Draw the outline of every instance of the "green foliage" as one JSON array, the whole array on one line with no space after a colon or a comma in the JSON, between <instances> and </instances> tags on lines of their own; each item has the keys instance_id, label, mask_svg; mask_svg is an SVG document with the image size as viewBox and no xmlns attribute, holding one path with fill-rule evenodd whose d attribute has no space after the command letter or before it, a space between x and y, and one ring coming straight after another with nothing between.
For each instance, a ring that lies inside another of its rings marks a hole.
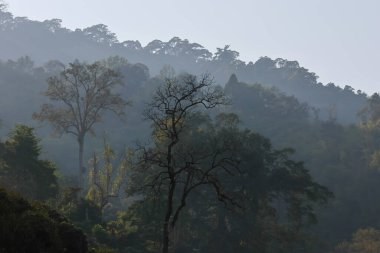
<instances>
[{"instance_id":1,"label":"green foliage","mask_svg":"<svg viewBox=\"0 0 380 253\"><path fill-rule=\"evenodd\" d=\"M50 198L55 197L58 192L58 185L55 165L51 161L45 160L40 160L39 157L41 153L40 141L34 134L34 129L24 125L16 125L16 126L9 135L8 139L2 145L1 159L2 165L0 169L0 182L8 188L19 192L25 196L36 199L43 200Z\"/></svg>"},{"instance_id":2,"label":"green foliage","mask_svg":"<svg viewBox=\"0 0 380 253\"><path fill-rule=\"evenodd\" d=\"M259 84L255 84L251 85L244 83L238 81L237 76L232 75L225 87L226 94L231 97L232 108L228 110L238 114L245 126L271 138L275 143L281 147L286 147L299 137L294 136L298 131L307 129L312 118L312 112L315 110L305 103L300 103L295 97L286 95L278 89L274 88L267 88ZM283 139L279 143L279 138ZM289 139L284 138L289 137Z\"/></svg>"},{"instance_id":3,"label":"green foliage","mask_svg":"<svg viewBox=\"0 0 380 253\"><path fill-rule=\"evenodd\" d=\"M380 116L380 94L378 93L374 93L373 95L368 98L366 106L359 112L359 114L361 117L363 123L367 123L372 122L376 124L379 124Z\"/></svg>"},{"instance_id":4,"label":"green foliage","mask_svg":"<svg viewBox=\"0 0 380 253\"><path fill-rule=\"evenodd\" d=\"M128 211L122 211L118 212L117 217L113 220L106 223L99 224L95 224L89 232L93 238L96 242L96 246L97 250L112 250L116 252L123 252L140 253L151 252L151 247L145 245L145 241L146 241L149 235L141 228L148 224L149 220L142 220L138 221L134 218L138 216L132 216L131 213L134 209L133 207L128 209ZM157 247L154 249L157 250Z\"/></svg>"},{"instance_id":5,"label":"green foliage","mask_svg":"<svg viewBox=\"0 0 380 253\"><path fill-rule=\"evenodd\" d=\"M120 189L126 180L126 175L128 167L130 167L131 160L133 153L131 150L127 151L119 163L117 168L114 168L115 161L116 159L116 155L114 151L108 143L104 142L104 147L102 159L101 161L95 153L91 162L91 167L89 171L89 185L87 194L86 198L97 205L103 213L106 206L111 203L111 199L118 199Z\"/></svg>"},{"instance_id":6,"label":"green foliage","mask_svg":"<svg viewBox=\"0 0 380 253\"><path fill-rule=\"evenodd\" d=\"M199 167L206 166L210 160L204 155L224 147L228 147L222 157L236 157L239 161L239 174L226 167L218 172L218 177L220 184L225 186L222 190L222 194L231 196L234 202L239 203L240 209L233 206L226 210L213 197L215 193L210 188L202 187L189 197L178 226L172 233L173 246L176 252L186 252L195 247L198 251L205 252L266 252L282 249L291 250L296 244L303 243L307 238L303 231L308 225L315 223L315 208L318 204L325 203L332 195L327 189L314 181L302 163L290 160L291 150L277 150L273 149L269 140L260 135L247 130L241 130L238 125L239 119L235 114L220 114L213 123L210 118L201 114L193 114L187 118L181 137L182 142L175 151L175 158L186 159L186 154L191 154L191 158L196 160L198 156L205 158L197 163ZM144 191L144 201L136 201L128 211L132 221L142 225L138 226L139 236L145 245L159 244L161 230L156 229L162 221L156 224L164 210L166 191L161 190L159 196ZM148 170L135 171L131 178L130 190L138 189L140 184L151 181L152 173ZM176 194L174 203L180 202L180 195ZM137 184L134 189L133 184Z\"/></svg>"},{"instance_id":7,"label":"green foliage","mask_svg":"<svg viewBox=\"0 0 380 253\"><path fill-rule=\"evenodd\" d=\"M99 247L90 252L93 253L118 253L119 251L109 248L105 247Z\"/></svg>"},{"instance_id":8,"label":"green foliage","mask_svg":"<svg viewBox=\"0 0 380 253\"><path fill-rule=\"evenodd\" d=\"M367 105L358 113L361 118L361 122L360 127L362 131L362 135L366 145L365 150L365 154L370 166L371 167L379 170L380 166L380 147L379 143L380 137L380 96L378 93L374 93L367 101Z\"/></svg>"},{"instance_id":9,"label":"green foliage","mask_svg":"<svg viewBox=\"0 0 380 253\"><path fill-rule=\"evenodd\" d=\"M125 211L118 213L116 220L108 223L107 225L110 231L113 231L113 234L117 240L117 244L126 249L127 248L132 252L155 252L159 251L161 246L162 220L164 213L162 206L165 203L160 199L145 198L144 200L137 200Z\"/></svg>"},{"instance_id":10,"label":"green foliage","mask_svg":"<svg viewBox=\"0 0 380 253\"><path fill-rule=\"evenodd\" d=\"M9 253L38 252L57 253L70 252L75 253L80 252L84 253L88 252L87 247L87 240L83 232L68 222L65 218L55 211L39 203L29 203L18 195L7 193L4 189L0 189L0 251Z\"/></svg>"},{"instance_id":11,"label":"green foliage","mask_svg":"<svg viewBox=\"0 0 380 253\"><path fill-rule=\"evenodd\" d=\"M151 175L147 183L141 186L142 192L146 189L158 195L163 195L167 203L164 207L165 212L163 225L162 253L169 253L170 233L174 228L189 196L197 189L203 186L213 188L219 201L234 203L233 199L223 193L223 186L220 182L218 172L229 167L232 171L236 162L233 158L225 156L224 148L209 150L201 155L201 151L190 148L182 148L185 144L186 135L185 133L189 118L196 112L202 109L207 110L227 103L227 99L221 89L212 85L212 79L207 75L199 77L187 74L173 78L167 78L162 86L158 87L154 93L151 101L144 112L145 119L150 121L153 129L152 138L154 142L154 147L141 147L139 163L142 170L147 170ZM204 164L202 160L208 160Z\"/></svg>"},{"instance_id":12,"label":"green foliage","mask_svg":"<svg viewBox=\"0 0 380 253\"><path fill-rule=\"evenodd\" d=\"M229 135L237 139L233 150L241 158L240 168L243 172L240 176L230 179L230 191L239 189L243 208L237 212L219 211L215 213L216 221L212 238L214 242L209 245L213 248L208 251L231 252L250 252L254 250L258 252L268 252L276 245L274 252L278 252L282 249L290 250L302 241L305 236L303 230L310 224L316 223L315 209L318 204L324 203L331 197L331 193L324 187L314 181L301 162L296 162L288 157L292 154L291 150L276 150L272 148L270 141L260 135L247 130L243 131L238 129L236 125L231 125L229 120L219 123L217 130L220 139L222 135ZM216 242L227 241L226 245Z\"/></svg>"},{"instance_id":13,"label":"green foliage","mask_svg":"<svg viewBox=\"0 0 380 253\"><path fill-rule=\"evenodd\" d=\"M62 191L59 201L58 199L57 209L74 223L83 229L87 232L91 232L91 228L96 224L102 223L102 213L98 206L94 203L84 198L80 197L80 188L67 188Z\"/></svg>"},{"instance_id":14,"label":"green foliage","mask_svg":"<svg viewBox=\"0 0 380 253\"><path fill-rule=\"evenodd\" d=\"M261 85L240 83L235 75L226 86L225 91L231 98L232 106L226 110L238 114L245 127L270 138L274 148L291 147L298 151L293 154L287 153L288 158L303 161L315 180L333 191L336 197L327 207L315 209L320 223L310 231L321 238L320 251L327 251L361 227L380 228L379 212L380 206L375 200L380 193L379 153L380 147L378 125L374 119L378 118L378 95L372 96L361 114L363 123L359 126L342 126L339 122L355 122L357 109L366 104L366 94L359 91L355 92L348 86L343 89L334 84L323 85L317 81L317 76L294 61L264 57L253 63L245 64L238 60L238 53L227 47L219 49L214 60L212 54L201 46L179 38L174 38L168 42L155 41L143 48L138 41L116 42L111 48L107 43L112 41L112 35L103 25L87 30L87 36L80 30L70 33L56 20L41 22L32 22L26 19L15 19L10 13L1 12L2 28L0 37L17 36L17 41L28 41L27 45L44 47L43 52L64 52L63 63L73 58L83 59L91 55L89 61L103 57L109 48L121 55L128 51L128 62L123 58L112 58L101 63L110 68L117 68L123 75L126 86L118 89L123 98L134 96L134 107L127 112L129 125L125 128L105 115L103 128L114 135L109 140L116 149L139 138L147 137L148 125L140 121L142 108L150 93L160 82L157 78L149 79L149 70L156 75L164 62L178 71L186 70L192 73L201 73L207 68L222 85L231 73L236 73L238 77L248 83L261 83ZM40 54L32 58L24 57L17 60L0 61L0 85L5 92L0 93L1 114L3 124L2 133L15 122L32 123L27 120L32 113L38 110L42 92L46 87L45 80L50 76L59 74L65 66L59 62L52 62L41 67L34 65L33 60L40 62L47 57ZM187 204L195 208L189 208L180 216L184 224L179 224L183 247L189 250L195 245L199 248L206 248L207 242L198 238L210 238L210 232L219 227L218 233L214 233L213 244L218 245L220 241L226 242L219 250L234 251L235 247L241 249L237 235L247 238L250 231L233 234L227 231L229 227L238 228L245 218L228 213L215 215L215 211L204 210L208 202L195 199ZM264 230L263 234L255 234L254 238L276 251L281 245L273 241L293 241L284 224L269 225L280 217L279 221L287 220L287 214L281 212L273 218L272 203L260 202L261 213L253 213L251 217L263 217L244 221ZM154 233L154 226L160 226L159 220L163 213L152 214L155 206L166 204L156 200L149 200L151 204L137 202L127 210L129 216L137 217L140 213L140 223L136 222L136 248L145 249L144 234L152 250L161 238ZM65 139L56 141L47 136L50 129L45 127L39 130L44 139L44 155L59 162L60 168L64 173L77 167L74 156L66 152L75 148ZM34 198L35 183L26 175L26 180L10 180L10 168L4 159L0 159L1 182ZM80 204L78 199L76 204L68 204L62 209L79 222L86 220L86 212L79 208L89 206L96 213L100 213L95 203ZM84 225L89 232L98 223L110 234L111 230L96 217ZM295 171L286 174L288 183L294 182L291 175L299 175L308 183L308 177ZM85 46L68 56L65 46L75 47L80 44ZM137 186L144 185L146 177L135 178ZM5 153L5 142L0 144L1 158ZM284 200L279 200L275 204L285 210ZM92 146L100 148L101 141L92 140ZM275 232L277 236L268 243L265 239ZM40 34L49 34L46 41L40 41ZM196 143L195 135L189 135L189 143ZM150 69L143 65L127 63L132 62L144 62ZM290 192L296 190L289 187L280 188ZM306 220L308 208L305 208L303 224ZM252 180L257 187L264 183ZM32 39L39 40L38 44L30 43ZM203 150L202 141L197 145ZM55 191L43 190L44 194ZM205 137L199 134L199 141ZM295 94L294 98L285 94ZM208 195L202 190L200 195ZM133 221L126 219L125 224ZM234 246L227 247L227 242ZM278 88L267 88L273 85ZM143 206L136 209L135 205Z\"/></svg>"},{"instance_id":15,"label":"green foliage","mask_svg":"<svg viewBox=\"0 0 380 253\"><path fill-rule=\"evenodd\" d=\"M10 12L3 12L0 32L2 37L7 39L3 41L4 55L8 58L14 59L20 56L18 52L25 52L38 62L44 62L52 60L52 56L66 63L72 59L79 59L90 61L101 58L107 55L119 55L127 58L131 62L142 62L147 65L153 74L157 74L164 64L169 64L179 71L185 70L194 74L200 74L207 70L213 75L218 83L223 84L232 73L236 73L243 81L250 83L259 83L269 86L274 86L291 95L295 95L301 102L306 102L319 109L323 118L328 118L328 106L336 105L337 111L337 118L339 122L351 123L356 122L355 112L365 103L366 94L359 90L355 93L348 85L343 88L331 83L325 84L318 82L318 75L301 66L297 61L282 59L272 59L268 57L261 57L255 62L244 62L238 59L239 53L226 46L222 48L218 48L214 54L200 44L184 39L174 37L167 41L154 40L143 47L139 41L127 41L119 42L113 33L103 24L99 24L86 28L73 31L61 26L61 21L56 19L39 22L25 18L15 17ZM16 51L14 41L18 42Z\"/></svg>"}]
</instances>

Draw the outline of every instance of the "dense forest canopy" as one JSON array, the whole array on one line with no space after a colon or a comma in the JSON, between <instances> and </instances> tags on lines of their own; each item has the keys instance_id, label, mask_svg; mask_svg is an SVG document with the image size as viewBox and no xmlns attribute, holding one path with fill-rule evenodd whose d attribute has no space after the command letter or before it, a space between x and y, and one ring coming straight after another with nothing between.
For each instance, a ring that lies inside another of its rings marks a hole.
<instances>
[{"instance_id":1,"label":"dense forest canopy","mask_svg":"<svg viewBox=\"0 0 380 253\"><path fill-rule=\"evenodd\" d=\"M40 22L14 16L0 5L0 187L0 252L258 252L262 253L293 252L378 252L380 221L378 216L380 206L376 201L380 193L380 147L379 143L380 95L376 93L370 96L347 85L342 88L334 84L321 84L316 74L300 66L298 62L266 57L247 63L239 59L239 54L228 45L211 52L200 44L176 37L166 42L155 40L144 46L138 41L121 41L103 23L74 31L62 27L61 20L56 19Z\"/></svg>"},{"instance_id":2,"label":"dense forest canopy","mask_svg":"<svg viewBox=\"0 0 380 253\"><path fill-rule=\"evenodd\" d=\"M0 14L0 36L4 39L0 41L1 48L0 59L17 59L26 55L31 57L39 66L51 60L58 60L66 64L76 59L88 61L94 61L116 55L125 57L132 63L144 63L150 70L152 75L156 75L166 65L170 65L178 72L187 72L199 75L206 72L214 76L216 82L223 85L233 73L237 74L241 80L250 83L260 83L269 87L274 86L289 95L294 95L302 102L306 102L320 111L320 116L326 119L329 115L334 114L338 121L346 124L358 121L354 112L364 106L366 94L360 90L356 90L344 83L341 87L332 83L324 84L320 83L316 74L300 66L298 62L279 58L275 59L264 57L247 63L239 59L239 52L234 51L229 45L217 49L213 53L201 45L188 40L175 37L166 42L158 40L153 41L144 46L138 41L129 40L120 42L115 34L104 24L95 25L87 28L72 30L62 27L61 20L57 19L41 21L33 21L23 17L15 17L4 9Z\"/></svg>"}]
</instances>

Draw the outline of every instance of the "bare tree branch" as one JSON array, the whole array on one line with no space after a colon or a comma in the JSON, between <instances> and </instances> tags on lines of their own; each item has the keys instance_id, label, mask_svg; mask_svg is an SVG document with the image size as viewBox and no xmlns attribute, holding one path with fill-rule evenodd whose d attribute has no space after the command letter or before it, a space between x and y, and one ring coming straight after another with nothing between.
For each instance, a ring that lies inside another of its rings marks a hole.
<instances>
[{"instance_id":1,"label":"bare tree branch","mask_svg":"<svg viewBox=\"0 0 380 253\"><path fill-rule=\"evenodd\" d=\"M148 182L142 185L141 189L149 189L155 194L165 193L166 203L163 224L163 245L162 252L167 253L169 249L169 234L173 230L180 215L186 205L189 195L196 189L203 186L207 186L214 190L219 200L226 204L238 205L234 199L225 192L223 185L218 178L218 174L222 172L231 175L238 173L238 161L232 157L227 156L226 147L217 142L205 144L204 147L194 147L185 145L186 139L184 135L189 127L189 120L193 114L204 109L209 109L228 104L228 100L220 89L214 85L209 75L205 75L199 78L192 75L186 75L177 78L167 79L162 87L158 88L144 113L145 119L151 121L154 129L155 146L150 148L141 148L141 156L140 169L149 170Z\"/></svg>"}]
</instances>

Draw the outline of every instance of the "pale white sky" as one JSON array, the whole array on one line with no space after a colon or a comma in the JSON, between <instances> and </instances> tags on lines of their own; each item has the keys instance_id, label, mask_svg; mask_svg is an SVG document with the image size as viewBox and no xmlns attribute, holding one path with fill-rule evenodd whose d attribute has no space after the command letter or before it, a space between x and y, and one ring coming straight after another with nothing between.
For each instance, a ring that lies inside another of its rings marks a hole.
<instances>
[{"instance_id":1,"label":"pale white sky","mask_svg":"<svg viewBox=\"0 0 380 253\"><path fill-rule=\"evenodd\" d=\"M59 18L63 20L63 26L71 29L82 28L101 23L108 25L111 31L115 32L120 40L138 40L144 45L155 38L166 41L175 36L201 44L214 53L216 48L229 44L232 49L240 52L240 58L245 61L255 61L261 56L268 56L272 58L282 58L299 61L301 65L316 73L324 83L333 82L340 86L350 85L356 89L361 89L370 94L380 90L379 72L380 46L380 0L236 0L232 1L222 0L77 0L5 0L8 4L9 10L16 16L25 16L31 19L42 21L46 19Z\"/></svg>"}]
</instances>

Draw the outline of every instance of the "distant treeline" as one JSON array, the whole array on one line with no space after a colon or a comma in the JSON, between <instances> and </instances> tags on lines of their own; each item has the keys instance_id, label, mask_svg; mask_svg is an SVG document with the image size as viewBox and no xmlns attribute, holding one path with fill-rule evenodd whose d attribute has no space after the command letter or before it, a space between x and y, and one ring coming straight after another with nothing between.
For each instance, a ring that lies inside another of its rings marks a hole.
<instances>
[{"instance_id":1,"label":"distant treeline","mask_svg":"<svg viewBox=\"0 0 380 253\"><path fill-rule=\"evenodd\" d=\"M29 56L40 65L51 60L58 60L64 63L72 62L76 59L90 61L98 60L116 55L127 58L131 63L144 63L153 75L157 75L166 64L172 66L178 73L183 72L193 73L198 75L206 72L214 76L216 82L222 85L227 81L230 75L234 73L238 75L240 80L249 83L259 83L268 87L274 86L289 95L294 95L302 102L306 102L317 109L320 117L324 119L332 117L345 124L357 122L356 112L365 104L366 94L347 85L342 88L332 83L324 84L320 83L316 74L304 68L296 61L289 61L281 58L273 60L268 57L263 57L254 62L246 62L239 60L239 52L234 51L228 45L217 49L214 53L197 43L175 37L167 42L155 40L143 47L139 41L128 40L120 42L115 33L111 32L105 24L99 24L83 29L72 30L62 27L59 19L46 20L42 22L30 20L24 17L15 17L10 13L4 10L0 14L0 48L1 46L0 59L16 59L23 56Z\"/></svg>"}]
</instances>

